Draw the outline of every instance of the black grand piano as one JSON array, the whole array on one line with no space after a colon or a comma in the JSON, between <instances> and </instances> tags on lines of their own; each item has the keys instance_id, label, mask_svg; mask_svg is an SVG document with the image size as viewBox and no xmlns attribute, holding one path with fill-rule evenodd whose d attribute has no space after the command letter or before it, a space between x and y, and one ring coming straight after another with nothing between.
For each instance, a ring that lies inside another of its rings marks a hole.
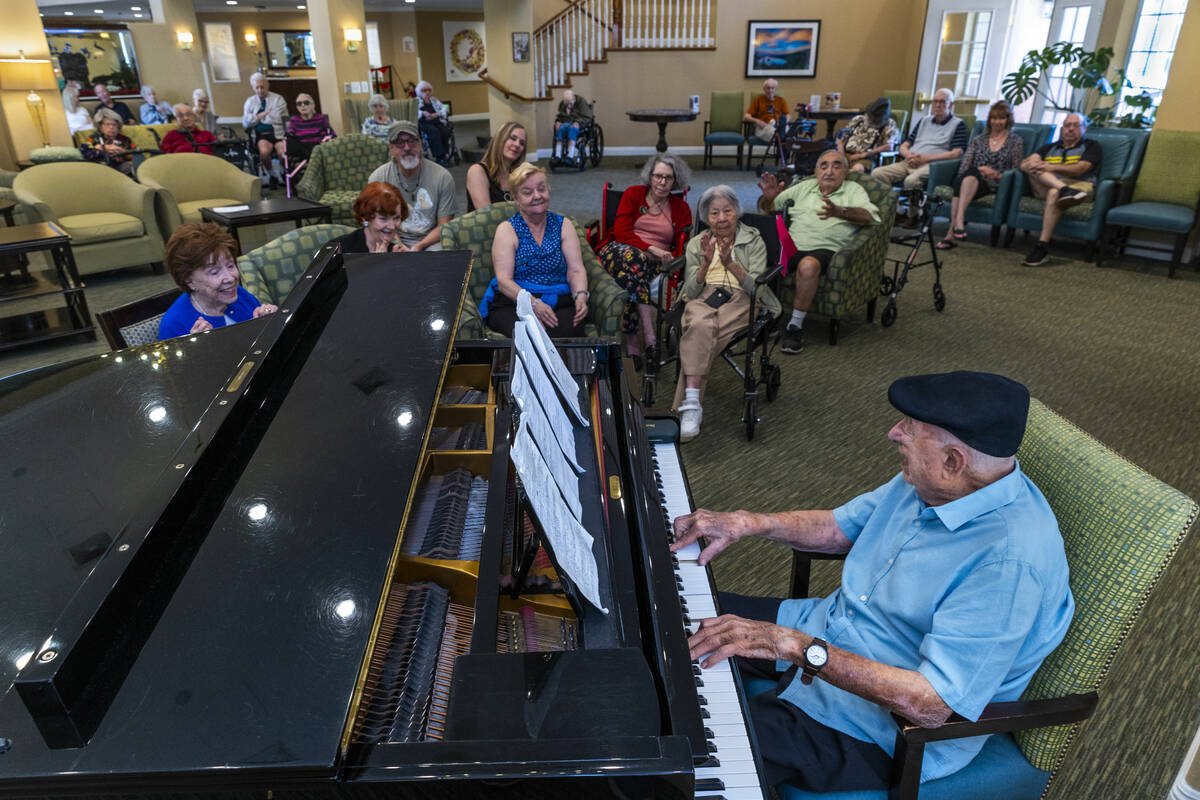
<instances>
[{"instance_id":1,"label":"black grand piano","mask_svg":"<svg viewBox=\"0 0 1200 800\"><path fill-rule=\"evenodd\" d=\"M545 547L508 453L518 412L509 394L510 343L453 341L469 269L468 253L344 256L329 246L320 251L278 314L209 332L22 373L0 381L0 440L4 441L0 522L0 788L2 796L475 797L765 797L732 666L703 671L687 657L687 629L716 610L710 576L689 553L671 556L668 519L691 508L671 419L644 419L626 385L614 343L576 340L559 347L592 425L574 430L584 525L592 535L605 614L582 602Z\"/></svg>"}]
</instances>

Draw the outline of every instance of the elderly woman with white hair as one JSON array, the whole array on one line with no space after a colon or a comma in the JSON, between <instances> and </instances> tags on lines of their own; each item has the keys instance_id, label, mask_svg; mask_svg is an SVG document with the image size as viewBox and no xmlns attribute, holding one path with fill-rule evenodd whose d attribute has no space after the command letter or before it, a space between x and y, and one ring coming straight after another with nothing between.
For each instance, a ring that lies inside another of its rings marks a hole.
<instances>
[{"instance_id":1,"label":"elderly woman with white hair","mask_svg":"<svg viewBox=\"0 0 1200 800\"><path fill-rule=\"evenodd\" d=\"M447 166L451 134L448 122L448 113L445 105L434 97L432 85L427 81L421 80L416 87L419 104L419 130L427 138L433 159L443 166Z\"/></svg>"},{"instance_id":2,"label":"elderly woman with white hair","mask_svg":"<svg viewBox=\"0 0 1200 800\"><path fill-rule=\"evenodd\" d=\"M165 124L173 120L174 116L170 105L164 101L158 101L153 87L148 85L141 86L141 92L144 102L140 109L140 117L142 124Z\"/></svg>"},{"instance_id":3,"label":"elderly woman with white hair","mask_svg":"<svg viewBox=\"0 0 1200 800\"><path fill-rule=\"evenodd\" d=\"M761 307L777 317L781 310L781 303L766 286L756 286L756 279L768 271L766 245L757 229L740 222L741 205L734 190L729 185L716 185L705 191L698 204L697 216L709 226L702 235L692 237L685 249L685 280L681 293L686 302L681 322L682 332L679 345L680 377L673 405L681 414L681 441L687 441L698 437L702 413L702 394L712 363L738 332L747 327L752 292Z\"/></svg>"},{"instance_id":4,"label":"elderly woman with white hair","mask_svg":"<svg viewBox=\"0 0 1200 800\"><path fill-rule=\"evenodd\" d=\"M218 126L217 117L211 109L210 98L204 89L198 88L193 91L193 98L192 109L199 127L216 135Z\"/></svg>"},{"instance_id":5,"label":"elderly woman with white hair","mask_svg":"<svg viewBox=\"0 0 1200 800\"><path fill-rule=\"evenodd\" d=\"M374 94L368 101L368 109L372 114L363 121L361 133L378 139L386 144L389 140L389 130L396 121L388 115L388 101L382 94Z\"/></svg>"},{"instance_id":6,"label":"elderly woman with white hair","mask_svg":"<svg viewBox=\"0 0 1200 800\"><path fill-rule=\"evenodd\" d=\"M81 130L92 130L94 126L91 116L88 111L79 104L79 91L76 86L69 84L63 89L62 98L70 133L73 134Z\"/></svg>"}]
</instances>

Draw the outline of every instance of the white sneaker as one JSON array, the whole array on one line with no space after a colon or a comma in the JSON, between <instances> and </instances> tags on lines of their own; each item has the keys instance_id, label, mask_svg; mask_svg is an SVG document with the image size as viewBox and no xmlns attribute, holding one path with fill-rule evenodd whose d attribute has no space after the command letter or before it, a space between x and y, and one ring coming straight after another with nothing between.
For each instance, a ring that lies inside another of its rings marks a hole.
<instances>
[{"instance_id":1,"label":"white sneaker","mask_svg":"<svg viewBox=\"0 0 1200 800\"><path fill-rule=\"evenodd\" d=\"M568 153L566 157L569 160L574 160L576 157L576 144L573 140L569 146Z\"/></svg>"},{"instance_id":2,"label":"white sneaker","mask_svg":"<svg viewBox=\"0 0 1200 800\"><path fill-rule=\"evenodd\" d=\"M702 408L699 403L691 403L684 401L678 409L681 415L681 425L680 436L681 442L690 441L698 436L703 412Z\"/></svg>"}]
</instances>

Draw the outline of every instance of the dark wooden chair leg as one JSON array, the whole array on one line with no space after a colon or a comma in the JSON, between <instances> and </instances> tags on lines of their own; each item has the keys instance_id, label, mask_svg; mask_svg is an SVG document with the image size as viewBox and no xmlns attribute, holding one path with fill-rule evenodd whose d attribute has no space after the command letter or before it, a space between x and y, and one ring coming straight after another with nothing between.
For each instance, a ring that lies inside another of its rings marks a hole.
<instances>
[{"instance_id":1,"label":"dark wooden chair leg","mask_svg":"<svg viewBox=\"0 0 1200 800\"><path fill-rule=\"evenodd\" d=\"M1098 249L1097 242L1093 241L1087 243L1085 250L1085 261L1091 261L1098 258Z\"/></svg>"},{"instance_id":2,"label":"dark wooden chair leg","mask_svg":"<svg viewBox=\"0 0 1200 800\"><path fill-rule=\"evenodd\" d=\"M1007 249L1011 247L1016 231L1017 230L1010 225L1005 232L1003 247Z\"/></svg>"},{"instance_id":3,"label":"dark wooden chair leg","mask_svg":"<svg viewBox=\"0 0 1200 800\"><path fill-rule=\"evenodd\" d=\"M1175 235L1175 241L1172 256L1172 260L1170 264L1168 278L1174 278L1176 269L1182 262L1182 257L1188 234L1184 233Z\"/></svg>"},{"instance_id":4,"label":"dark wooden chair leg","mask_svg":"<svg viewBox=\"0 0 1200 800\"><path fill-rule=\"evenodd\" d=\"M868 323L873 323L875 315L876 309L877 298L874 298L867 303L867 319Z\"/></svg>"},{"instance_id":5,"label":"dark wooden chair leg","mask_svg":"<svg viewBox=\"0 0 1200 800\"><path fill-rule=\"evenodd\" d=\"M1106 252L1106 234L1108 231L1108 226L1102 226L1100 233L1096 258L1096 264L1097 268L1103 268L1103 262Z\"/></svg>"},{"instance_id":6,"label":"dark wooden chair leg","mask_svg":"<svg viewBox=\"0 0 1200 800\"><path fill-rule=\"evenodd\" d=\"M839 320L835 318L830 320L829 335L829 345L832 346L836 345L839 325Z\"/></svg>"},{"instance_id":7,"label":"dark wooden chair leg","mask_svg":"<svg viewBox=\"0 0 1200 800\"><path fill-rule=\"evenodd\" d=\"M990 240L990 246L994 248L998 245L1001 229L1001 225L991 225Z\"/></svg>"}]
</instances>

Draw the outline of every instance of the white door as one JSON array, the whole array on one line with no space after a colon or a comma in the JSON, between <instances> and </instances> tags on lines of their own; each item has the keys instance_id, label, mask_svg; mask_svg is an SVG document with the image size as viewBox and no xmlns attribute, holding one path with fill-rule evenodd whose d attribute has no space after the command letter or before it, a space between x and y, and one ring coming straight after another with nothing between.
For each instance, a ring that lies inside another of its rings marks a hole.
<instances>
[{"instance_id":1,"label":"white door","mask_svg":"<svg viewBox=\"0 0 1200 800\"><path fill-rule=\"evenodd\" d=\"M1106 0L1055 0L1046 46L1067 40L1088 50L1095 49ZM1054 105L1066 108L1078 108L1084 91L1073 89L1067 82L1070 65L1056 66L1049 71L1041 87L1046 95L1054 99L1054 103L1048 103L1040 93L1035 98L1031 119L1046 124L1058 125L1068 112L1055 110Z\"/></svg>"},{"instance_id":2,"label":"white door","mask_svg":"<svg viewBox=\"0 0 1200 800\"><path fill-rule=\"evenodd\" d=\"M917 93L929 99L938 88L949 88L959 97L990 98L999 82L1001 64L1009 29L1009 18L1012 0L930 0L927 15L918 74ZM976 113L974 104L958 104L955 109L961 113ZM918 109L918 114L927 113L928 105Z\"/></svg>"}]
</instances>

